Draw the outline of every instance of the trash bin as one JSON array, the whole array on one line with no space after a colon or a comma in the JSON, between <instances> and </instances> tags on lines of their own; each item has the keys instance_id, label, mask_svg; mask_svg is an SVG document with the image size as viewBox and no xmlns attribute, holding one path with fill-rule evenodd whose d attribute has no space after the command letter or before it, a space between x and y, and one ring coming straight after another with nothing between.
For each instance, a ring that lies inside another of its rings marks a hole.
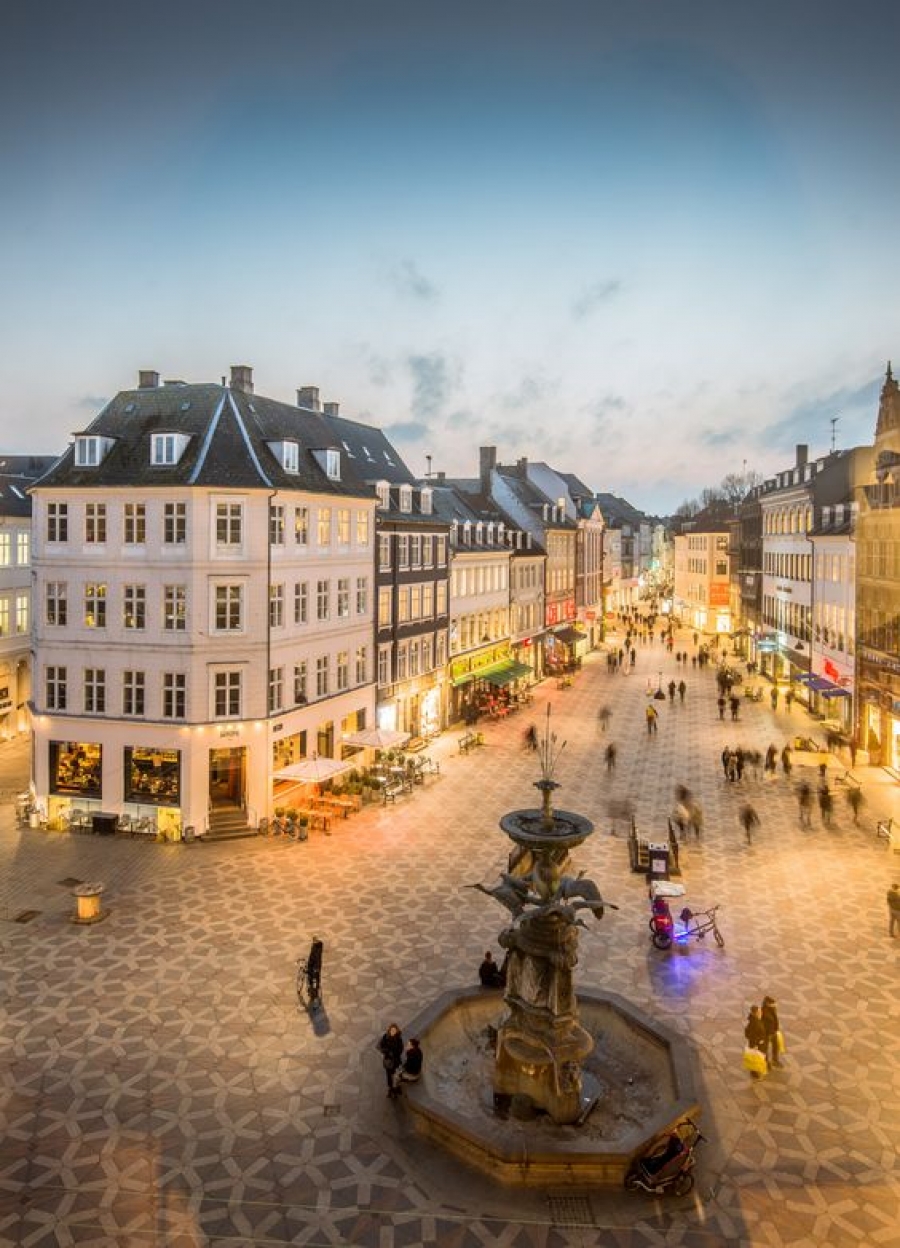
<instances>
[{"instance_id":1,"label":"trash bin","mask_svg":"<svg viewBox=\"0 0 900 1248\"><path fill-rule=\"evenodd\" d=\"M669 876L670 849L667 843L648 843L647 847L648 855L648 877L649 881L658 880L667 880Z\"/></svg>"},{"instance_id":2,"label":"trash bin","mask_svg":"<svg viewBox=\"0 0 900 1248\"><path fill-rule=\"evenodd\" d=\"M115 813L101 812L95 812L92 818L92 829L93 833L101 835L111 835L115 834L118 817Z\"/></svg>"}]
</instances>

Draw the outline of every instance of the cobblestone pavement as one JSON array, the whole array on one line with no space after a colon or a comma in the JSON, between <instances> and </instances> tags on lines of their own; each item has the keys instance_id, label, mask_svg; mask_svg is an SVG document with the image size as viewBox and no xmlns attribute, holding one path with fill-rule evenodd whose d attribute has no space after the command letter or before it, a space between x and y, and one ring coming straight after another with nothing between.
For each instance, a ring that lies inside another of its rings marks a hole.
<instances>
[{"instance_id":1,"label":"cobblestone pavement","mask_svg":"<svg viewBox=\"0 0 900 1248\"><path fill-rule=\"evenodd\" d=\"M564 1245L811 1246L900 1244L900 1039L897 998L900 939L889 939L885 891L900 874L900 859L873 835L876 814L898 813L897 788L880 769L860 769L867 803L856 827L840 795L833 828L800 828L793 786L782 776L726 784L718 755L726 742L760 748L812 727L804 713L745 702L738 724L718 722L712 674L687 668L685 705L660 703L659 735L649 738L643 722L647 683L679 674L658 645L639 647L635 674L610 676L600 655L590 657L570 690L543 683L528 716L485 725L486 748L461 758L452 731L435 743L442 773L397 807L371 808L304 844L260 839L221 845L165 845L17 829L9 803L0 812L0 984L0 1245L50 1246L335 1245L560 1248ZM593 817L597 830L576 858L619 909L582 934L580 978L585 985L611 988L686 1037L696 1057L705 1135L694 1194L667 1201L604 1191L512 1191L444 1156L413 1136L403 1103L387 1100L375 1042L389 1020L402 1024L445 987L471 983L484 948L496 946L504 912L465 883L494 880L509 846L496 824L505 810L535 803L536 757L522 747L527 723L542 724L548 701L562 751L558 804ZM649 946L645 882L629 870L625 836L610 834L609 800L632 799L640 831L663 831L677 782L688 784L706 810L704 838L682 849L683 881L693 908L720 903L725 950L704 941L662 954ZM785 1067L756 1084L741 1069L743 1019L766 992L777 997L788 1047ZM323 1015L313 1018L297 1005L293 968L315 932L325 941ZM73 881L103 881L107 919L88 928L71 924ZM0 749L0 787L8 796L25 781L28 751L18 744ZM736 810L747 799L758 809L762 825L748 846ZM618 743L618 767L610 776L601 762L604 740ZM614 711L606 739L598 732L596 711L605 702Z\"/></svg>"}]
</instances>

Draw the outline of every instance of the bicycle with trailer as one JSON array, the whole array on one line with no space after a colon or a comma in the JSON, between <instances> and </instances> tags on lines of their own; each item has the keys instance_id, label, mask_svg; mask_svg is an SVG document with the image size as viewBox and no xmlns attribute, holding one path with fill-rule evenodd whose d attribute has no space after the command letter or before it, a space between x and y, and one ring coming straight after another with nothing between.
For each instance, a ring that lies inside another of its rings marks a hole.
<instances>
[{"instance_id":1,"label":"bicycle with trailer","mask_svg":"<svg viewBox=\"0 0 900 1248\"><path fill-rule=\"evenodd\" d=\"M718 905L696 913L685 905L678 915L679 928L669 906L668 896L683 894L673 892L673 885L661 886L657 884L651 887L650 895L652 912L649 924L651 939L654 947L660 950L667 950L675 943L685 943L692 938L703 940L709 931L720 948L724 948L724 939L718 927L717 920Z\"/></svg>"}]
</instances>

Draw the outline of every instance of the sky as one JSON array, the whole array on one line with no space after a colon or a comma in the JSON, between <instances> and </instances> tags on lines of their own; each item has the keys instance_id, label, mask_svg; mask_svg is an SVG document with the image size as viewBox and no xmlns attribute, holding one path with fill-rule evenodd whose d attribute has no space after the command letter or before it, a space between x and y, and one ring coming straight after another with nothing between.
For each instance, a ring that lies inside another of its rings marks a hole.
<instances>
[{"instance_id":1,"label":"sky","mask_svg":"<svg viewBox=\"0 0 900 1248\"><path fill-rule=\"evenodd\" d=\"M886 361L900 358L900 73L896 72L900 9L894 2L623 0L401 2L281 0L29 2L6 7L0 58L0 317L5 379L0 450L59 453L117 391L135 386L139 368L191 382L218 381L234 363L252 365L256 392L293 403L297 386L314 385L347 416L382 426L414 472L476 476L479 445L496 446L499 460L538 459L658 515L736 472L770 473L792 465L797 442L813 454L871 442Z\"/></svg>"}]
</instances>

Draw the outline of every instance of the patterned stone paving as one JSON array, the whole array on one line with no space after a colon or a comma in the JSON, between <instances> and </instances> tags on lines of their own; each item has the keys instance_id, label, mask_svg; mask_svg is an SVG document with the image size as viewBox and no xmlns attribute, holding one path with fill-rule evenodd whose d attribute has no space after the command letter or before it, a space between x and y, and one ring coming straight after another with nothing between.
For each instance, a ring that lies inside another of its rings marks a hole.
<instances>
[{"instance_id":1,"label":"patterned stone paving","mask_svg":"<svg viewBox=\"0 0 900 1248\"><path fill-rule=\"evenodd\" d=\"M896 788L881 771L862 771L867 802L857 828L839 797L833 829L800 827L792 783L746 776L740 787L725 783L718 755L726 742L763 748L809 726L805 713L746 703L737 724L718 722L712 674L688 668L686 704L660 704L659 736L648 739L643 719L647 682L678 673L660 646L639 648L636 674L611 676L596 655L566 692L542 685L529 717L485 726L485 750L460 758L454 732L437 742L442 774L395 808L373 808L302 845L275 840L169 846L15 829L11 805L0 809L0 987L0 1246L336 1245L537 1248L749 1245L782 1248L899 1245L900 1041L897 994L900 941L888 938L884 894L900 863L872 834L876 815L899 814ZM426 1146L412 1134L402 1103L386 1100L375 1040L390 1019L402 1024L444 986L471 982L484 947L495 948L503 911L465 884L493 880L507 853L496 821L507 809L531 803L536 760L521 745L527 723L541 723L549 699L562 751L558 803L594 817L598 829L577 859L621 908L583 935L580 975L588 985L611 987L688 1038L696 1055L708 1144L701 1147L696 1191L680 1202L596 1191L508 1191ZM726 949L699 942L661 954L649 946L645 883L629 871L625 837L611 834L610 800L631 799L642 831L661 832L678 782L687 783L705 808L706 830L681 851L687 900L695 909L719 902ZM785 1068L754 1084L740 1068L746 1009L768 991L777 997L789 1049ZM324 1018L315 1026L294 995L294 966L315 932L325 940ZM103 880L108 921L92 927L74 927L69 880ZM17 789L28 755L19 745L0 748L0 788ZM737 823L738 806L749 799L762 822L750 847ZM605 739L619 745L618 767L610 776L601 762ZM614 710L606 739L597 731L596 710L604 702ZM40 913L26 926L12 920L26 908Z\"/></svg>"}]
</instances>

